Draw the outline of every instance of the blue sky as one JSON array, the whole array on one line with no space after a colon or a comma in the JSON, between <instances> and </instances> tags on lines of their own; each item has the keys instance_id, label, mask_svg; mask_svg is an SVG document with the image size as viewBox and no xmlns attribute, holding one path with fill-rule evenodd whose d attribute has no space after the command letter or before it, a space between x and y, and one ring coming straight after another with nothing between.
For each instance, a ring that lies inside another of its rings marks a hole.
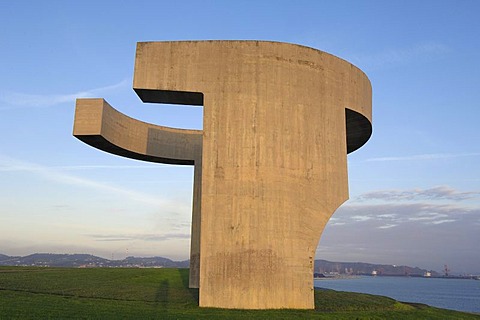
<instances>
[{"instance_id":1,"label":"blue sky","mask_svg":"<svg viewBox=\"0 0 480 320\"><path fill-rule=\"evenodd\" d=\"M480 273L480 167L480 135L477 130L480 111L480 19L480 1L260 1L10 1L0 4L0 228L0 254L25 255L35 252L88 253L118 259L127 256L164 256L176 259L187 259L189 250L193 171L191 167L160 165L125 159L95 150L72 137L75 97L103 97L118 110L132 117L161 125L185 128L202 128L202 108L143 104L131 89L136 41L224 39L248 39L290 42L317 48L352 62L369 76L373 89L373 136L365 146L348 156L350 199L335 214L326 228L317 251L317 258L340 261L358 261L416 266L440 271L446 263L454 273Z\"/></svg>"}]
</instances>

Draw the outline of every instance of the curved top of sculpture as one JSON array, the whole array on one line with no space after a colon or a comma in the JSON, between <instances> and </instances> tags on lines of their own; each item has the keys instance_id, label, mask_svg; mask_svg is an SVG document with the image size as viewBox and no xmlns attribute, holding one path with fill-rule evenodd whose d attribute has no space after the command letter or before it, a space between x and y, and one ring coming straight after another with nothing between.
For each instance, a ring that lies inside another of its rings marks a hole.
<instances>
[{"instance_id":1,"label":"curved top of sculpture","mask_svg":"<svg viewBox=\"0 0 480 320\"><path fill-rule=\"evenodd\" d=\"M255 95L255 88L237 88L227 85L235 82L245 72L236 66L243 66L247 69L254 67L256 73L261 73L263 68L270 73L273 67L285 78L290 80L280 86L303 86L307 96L309 90L318 90L330 92L335 101L335 107L344 108L345 112L346 144L347 153L353 152L365 144L372 134L371 115L371 85L366 75L359 69L350 63L337 57L319 50L295 44L265 41L185 41L163 42L139 42L137 48L133 88L143 102L197 105L204 105L208 108L209 101L215 100L211 96L221 91L224 95L243 94ZM191 165L201 157L203 130L189 130L170 128L146 123L127 117L111 107L102 99L78 99L74 132L75 136L89 145L111 153L139 160L171 164ZM306 78L310 78L309 83L299 83ZM269 78L269 82L277 82L277 78ZM144 143L153 139L156 143ZM287 78L283 73L290 73ZM208 74L210 78L202 76ZM88 118L88 122L81 119Z\"/></svg>"},{"instance_id":2,"label":"curved top of sculpture","mask_svg":"<svg viewBox=\"0 0 480 320\"><path fill-rule=\"evenodd\" d=\"M330 91L336 96L338 107L345 108L347 153L353 152L365 144L372 134L371 115L371 84L367 77L359 68L344 60L328 53L312 48L295 44L267 41L212 40L206 41L141 42L137 44L134 81L134 89L143 102L197 105L208 105L204 101L212 91L212 82L197 75L216 73L215 77L219 87L226 82L234 80L237 74L244 71L229 67L243 64L246 69L253 64L258 70L271 68L273 63L277 63L283 72L291 72L291 82L284 85L299 85L292 82L296 79L306 78L304 74L297 76L299 66L312 78L308 86L316 87L316 90ZM189 81L185 81L185 77L169 72L170 68L175 68L177 74L187 75ZM338 83L341 83L344 91L338 92ZM154 70L151 66L158 66ZM190 73L191 68L196 71Z\"/></svg>"}]
</instances>

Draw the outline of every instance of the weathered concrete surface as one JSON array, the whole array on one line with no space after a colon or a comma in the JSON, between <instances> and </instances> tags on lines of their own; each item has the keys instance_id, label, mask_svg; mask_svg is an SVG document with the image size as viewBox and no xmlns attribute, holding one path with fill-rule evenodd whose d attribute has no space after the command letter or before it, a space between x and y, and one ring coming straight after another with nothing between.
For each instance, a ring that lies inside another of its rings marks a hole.
<instances>
[{"instance_id":1,"label":"weathered concrete surface","mask_svg":"<svg viewBox=\"0 0 480 320\"><path fill-rule=\"evenodd\" d=\"M324 227L332 214L348 197L346 154L362 146L371 135L371 85L365 74L349 63L326 53L306 47L284 43L249 41L187 41L183 42L154 42L138 44L135 66L134 89L144 102L174 103L204 105L204 121L201 164L201 170L196 170L195 181L201 180L201 186L195 189L196 200L201 202L201 214L196 215L194 206L193 227L200 236L199 258L200 306L255 309L272 308L313 308L313 262L315 250ZM198 260L192 260L197 268Z\"/></svg>"}]
</instances>

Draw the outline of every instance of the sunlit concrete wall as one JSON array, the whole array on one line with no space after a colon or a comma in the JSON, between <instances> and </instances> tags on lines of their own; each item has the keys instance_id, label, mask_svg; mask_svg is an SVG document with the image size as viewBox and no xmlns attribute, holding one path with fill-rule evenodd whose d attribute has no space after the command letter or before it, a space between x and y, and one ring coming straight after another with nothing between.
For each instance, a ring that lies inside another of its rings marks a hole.
<instances>
[{"instance_id":1,"label":"sunlit concrete wall","mask_svg":"<svg viewBox=\"0 0 480 320\"><path fill-rule=\"evenodd\" d=\"M361 147L371 135L371 88L369 80L362 71L344 60L314 49L291 44L255 41L185 41L181 42L147 42L138 44L135 65L134 89L144 102L204 105L204 123L201 144L201 156L194 155L196 167L195 181L194 202L201 209L194 210L192 225L192 264L191 283L200 280L200 306L211 307L257 309L272 308L313 308L313 265L315 250L324 227L332 214L348 197L347 164L346 154Z\"/></svg>"}]
</instances>

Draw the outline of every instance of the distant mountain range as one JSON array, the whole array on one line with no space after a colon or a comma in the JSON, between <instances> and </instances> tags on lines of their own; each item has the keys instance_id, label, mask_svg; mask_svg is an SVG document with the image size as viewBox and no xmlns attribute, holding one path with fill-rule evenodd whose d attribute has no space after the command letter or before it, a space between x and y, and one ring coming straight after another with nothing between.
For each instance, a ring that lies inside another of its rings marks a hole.
<instances>
[{"instance_id":1,"label":"distant mountain range","mask_svg":"<svg viewBox=\"0 0 480 320\"><path fill-rule=\"evenodd\" d=\"M122 260L110 260L87 254L60 254L37 253L23 257L17 256L9 256L0 254L0 266L38 266L61 267L161 267L184 268L189 268L189 260L183 261L174 261L170 259L161 257L149 257L145 258L135 257L128 257Z\"/></svg>"},{"instance_id":2,"label":"distant mountain range","mask_svg":"<svg viewBox=\"0 0 480 320\"><path fill-rule=\"evenodd\" d=\"M189 268L189 260L177 261L162 257L128 257L122 260L111 260L87 254L62 254L37 253L23 257L17 256L11 256L0 254L0 266L34 266L59 267L150 267ZM314 269L314 273L328 275L371 275L374 270L377 275L410 276L422 276L429 272L433 276L439 276L437 272L418 268L416 267L374 264L355 262L334 262L323 260L315 260Z\"/></svg>"}]
</instances>

